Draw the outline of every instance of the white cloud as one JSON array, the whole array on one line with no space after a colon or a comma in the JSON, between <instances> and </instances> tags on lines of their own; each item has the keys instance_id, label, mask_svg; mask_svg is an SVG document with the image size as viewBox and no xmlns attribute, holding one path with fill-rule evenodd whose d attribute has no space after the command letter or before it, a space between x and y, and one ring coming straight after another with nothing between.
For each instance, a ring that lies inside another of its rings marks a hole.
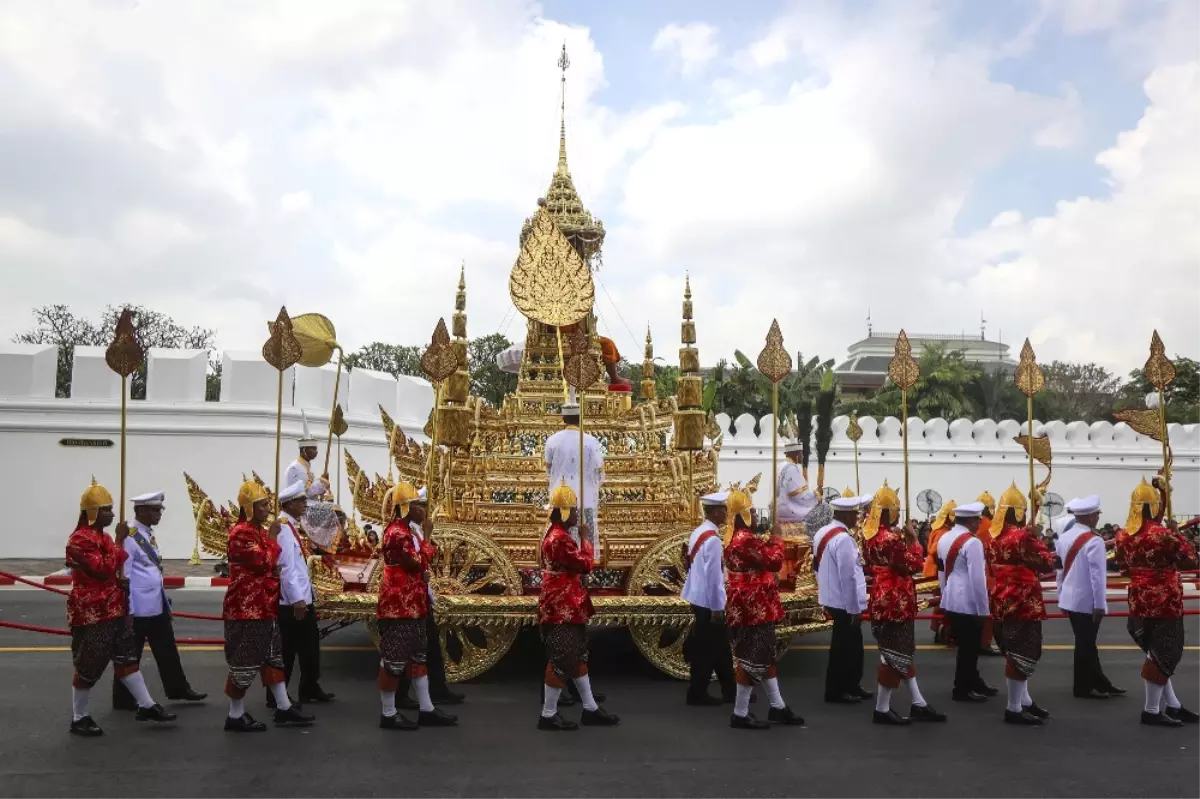
<instances>
[{"instance_id":1,"label":"white cloud","mask_svg":"<svg viewBox=\"0 0 1200 799\"><path fill-rule=\"evenodd\" d=\"M682 25L670 23L658 31L652 45L652 51L671 54L677 60L679 69L686 76L698 74L720 53L717 38L718 32L716 28L706 23L693 22Z\"/></svg>"}]
</instances>

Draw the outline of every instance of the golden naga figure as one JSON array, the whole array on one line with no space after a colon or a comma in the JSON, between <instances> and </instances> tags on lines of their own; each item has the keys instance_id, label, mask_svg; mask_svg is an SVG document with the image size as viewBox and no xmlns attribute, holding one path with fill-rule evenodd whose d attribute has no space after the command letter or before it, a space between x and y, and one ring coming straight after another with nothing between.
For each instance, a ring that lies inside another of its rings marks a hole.
<instances>
[{"instance_id":1,"label":"golden naga figure","mask_svg":"<svg viewBox=\"0 0 1200 799\"><path fill-rule=\"evenodd\" d=\"M600 545L589 585L596 611L591 624L628 626L640 651L659 669L681 679L688 675L682 649L694 620L689 605L679 597L688 570L681 548L699 520L695 497L717 490L721 432L700 408L700 379L690 287L685 285L679 397L656 396L652 344L648 333L638 397L610 375L569 396L564 381L564 360L573 375L592 370L578 359L592 358L595 373L616 351L596 333L591 266L599 257L605 229L583 206L567 169L565 123L560 130L558 163L545 198L523 226L509 294L527 321L516 389L497 408L470 393L467 359L466 280L460 277L448 342L444 323L438 326L423 364L435 387L435 409L425 431L432 444L408 437L385 411L380 411L391 458L388 475L367 475L347 448L345 462L356 515L382 531L381 500L397 480L428 486L430 517L425 526L439 553L429 570L448 677L453 681L473 678L495 665L511 646L522 627L536 625L540 541L546 530L545 504L549 502L546 439L564 428L563 404L578 403L582 430L598 442L603 458L603 477L592 522ZM380 573L375 554L356 531L340 537L334 558L310 558L319 618L344 621L362 620L373 626ZM778 630L782 648L795 634L825 626L810 570L782 594L787 617ZM229 518L188 479L202 547L221 555Z\"/></svg>"}]
</instances>

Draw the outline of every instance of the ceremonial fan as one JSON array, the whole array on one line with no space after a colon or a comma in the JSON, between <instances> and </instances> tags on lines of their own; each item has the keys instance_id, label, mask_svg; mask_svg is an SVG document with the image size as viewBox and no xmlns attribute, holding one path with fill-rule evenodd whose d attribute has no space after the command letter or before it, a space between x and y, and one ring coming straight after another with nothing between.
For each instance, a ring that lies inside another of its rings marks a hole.
<instances>
[{"instance_id":1,"label":"ceremonial fan","mask_svg":"<svg viewBox=\"0 0 1200 799\"><path fill-rule=\"evenodd\" d=\"M841 497L841 493L835 488L831 486L826 486L821 493L825 502L830 502L835 499Z\"/></svg>"},{"instance_id":2,"label":"ceremonial fan","mask_svg":"<svg viewBox=\"0 0 1200 799\"><path fill-rule=\"evenodd\" d=\"M919 510L925 513L927 517L926 521L939 511L942 505L942 497L935 489L925 489L920 491L917 497L917 503Z\"/></svg>"}]
</instances>

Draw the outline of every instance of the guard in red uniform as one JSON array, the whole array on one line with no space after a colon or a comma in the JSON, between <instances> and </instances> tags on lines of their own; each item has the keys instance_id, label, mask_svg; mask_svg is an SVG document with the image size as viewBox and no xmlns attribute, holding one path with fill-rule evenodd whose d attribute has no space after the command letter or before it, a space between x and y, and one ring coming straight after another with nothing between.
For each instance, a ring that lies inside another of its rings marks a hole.
<instances>
[{"instance_id":1,"label":"guard in red uniform","mask_svg":"<svg viewBox=\"0 0 1200 799\"><path fill-rule=\"evenodd\" d=\"M68 623L71 629L74 673L72 695L73 717L69 732L86 737L100 736L104 732L89 715L88 702L91 688L97 683L111 660L117 675L138 703L136 719L166 722L176 719L151 698L138 664L138 648L128 607L127 584L122 567L128 556L122 545L129 529L124 522L118 525L116 542L103 531L114 519L111 494L94 480L81 498L77 528L69 537L66 548L66 562L72 573L73 585L67 604Z\"/></svg>"},{"instance_id":2,"label":"guard in red uniform","mask_svg":"<svg viewBox=\"0 0 1200 799\"><path fill-rule=\"evenodd\" d=\"M382 517L393 519L385 530L381 546L384 568L377 606L381 659L378 680L382 709L380 728L410 730L420 726L454 726L458 718L435 707L431 699L427 663L428 642L426 633L427 617L432 612L426 576L430 562L435 552L433 545L413 530L412 508L420 499L416 488L410 483L400 482L384 496ZM414 723L396 711L396 694L402 675L410 680L419 705L418 721Z\"/></svg>"},{"instance_id":3,"label":"guard in red uniform","mask_svg":"<svg viewBox=\"0 0 1200 799\"><path fill-rule=\"evenodd\" d=\"M727 501L728 515L732 522L733 533L724 553L726 569L726 623L735 659L736 698L729 726L742 729L768 729L769 723L758 720L748 712L755 685L764 684L770 703L768 722L803 726L804 720L790 709L782 698L776 672L776 626L784 617L775 575L783 567L784 543L775 530L765 537L755 534L752 521L752 500L744 491L731 491Z\"/></svg>"},{"instance_id":4,"label":"guard in red uniform","mask_svg":"<svg viewBox=\"0 0 1200 799\"><path fill-rule=\"evenodd\" d=\"M238 493L239 517L229 534L227 549L230 579L223 604L225 655L229 671L224 691L231 701L224 730L238 732L265 732L266 724L255 720L245 709L244 696L258 674L276 701L274 720L277 726L309 726L315 720L291 704L286 690L278 616L280 596L279 563L280 548L276 541L280 529L278 521L264 527L271 511L269 497L264 487L252 479L243 483Z\"/></svg>"},{"instance_id":5,"label":"guard in red uniform","mask_svg":"<svg viewBox=\"0 0 1200 799\"><path fill-rule=\"evenodd\" d=\"M599 706L593 694L588 673L587 624L595 610L583 582L583 577L593 569L593 553L588 527L580 522L576 493L563 481L551 494L549 505L549 526L541 542L540 554L542 577L538 607L539 628L548 661L544 676L543 703L538 729L552 731L568 731L577 729L579 725L562 718L557 709L559 696L569 680L579 689L583 707L581 723L586 726L615 726L620 718Z\"/></svg>"},{"instance_id":6,"label":"guard in red uniform","mask_svg":"<svg viewBox=\"0 0 1200 799\"><path fill-rule=\"evenodd\" d=\"M878 668L876 702L873 723L905 726L912 720L945 722L946 716L926 703L917 684L915 666L915 620L917 609L914 576L921 573L924 565L922 548L917 538L916 522L910 521L903 529L898 529L900 503L897 493L885 483L873 499L871 513L864 527L863 560L874 576L868 603L872 631L877 642L881 661ZM890 708L891 694L903 681L908 688L912 699L909 715L903 717Z\"/></svg>"},{"instance_id":7,"label":"guard in red uniform","mask_svg":"<svg viewBox=\"0 0 1200 799\"><path fill-rule=\"evenodd\" d=\"M1000 501L1005 513L994 520L993 528L1002 525L999 535L992 540L992 564L996 585L989 598L998 642L1006 658L1007 703L1004 720L1008 723L1032 726L1039 725L1051 714L1031 700L1027 682L1035 669L1042 652L1042 622L1046 617L1039 574L1054 570L1055 557L1029 527L1021 523L1026 509L1024 497L1014 487L1007 490Z\"/></svg>"},{"instance_id":8,"label":"guard in red uniform","mask_svg":"<svg viewBox=\"0 0 1200 799\"><path fill-rule=\"evenodd\" d=\"M1184 653L1183 595L1178 570L1197 567L1197 552L1181 535L1162 524L1165 502L1166 481L1159 475L1152 486L1143 480L1132 495L1129 516L1124 530L1118 532L1116 557L1119 565L1128 570L1130 581L1128 592L1129 612L1128 629L1135 642L1147 653L1141 673L1145 684L1145 705L1141 717L1142 724L1173 727L1200 721L1200 716L1184 708L1175 693L1171 678Z\"/></svg>"}]
</instances>

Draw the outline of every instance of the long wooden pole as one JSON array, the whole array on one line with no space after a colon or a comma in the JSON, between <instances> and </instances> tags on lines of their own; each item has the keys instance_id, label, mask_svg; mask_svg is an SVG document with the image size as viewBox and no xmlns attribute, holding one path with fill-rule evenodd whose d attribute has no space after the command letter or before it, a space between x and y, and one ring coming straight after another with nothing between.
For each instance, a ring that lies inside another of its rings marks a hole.
<instances>
[{"instance_id":1,"label":"long wooden pole","mask_svg":"<svg viewBox=\"0 0 1200 799\"><path fill-rule=\"evenodd\" d=\"M778 496L779 489L777 476L778 472L778 382L772 382L772 482L773 490L771 519L773 526L777 520Z\"/></svg>"},{"instance_id":2,"label":"long wooden pole","mask_svg":"<svg viewBox=\"0 0 1200 799\"><path fill-rule=\"evenodd\" d=\"M426 471L428 499L428 505L431 515L436 506L434 486L436 471L436 465L435 461L438 444L438 409L440 405L443 381L439 381L434 385L435 395L434 409L431 425L431 442L429 458Z\"/></svg>"},{"instance_id":3,"label":"long wooden pole","mask_svg":"<svg viewBox=\"0 0 1200 799\"><path fill-rule=\"evenodd\" d=\"M274 484L274 496L277 515L281 507L279 500L279 490L281 446L282 408L283 376L282 368L278 373L277 402L277 417L275 457Z\"/></svg>"},{"instance_id":4,"label":"long wooden pole","mask_svg":"<svg viewBox=\"0 0 1200 799\"><path fill-rule=\"evenodd\" d=\"M1030 491L1029 489L1029 499L1030 517L1027 521L1031 528L1035 521L1033 517L1037 502L1034 466L1033 419L1033 401L1032 396L1027 396L1027 435L1029 443L1028 450L1028 464Z\"/></svg>"},{"instance_id":5,"label":"long wooden pole","mask_svg":"<svg viewBox=\"0 0 1200 799\"><path fill-rule=\"evenodd\" d=\"M127 460L126 453L127 411L128 377L123 375L122 380L120 432L120 481L119 492L120 496L119 519L122 523L126 521L125 499L126 483L126 464Z\"/></svg>"},{"instance_id":6,"label":"long wooden pole","mask_svg":"<svg viewBox=\"0 0 1200 799\"><path fill-rule=\"evenodd\" d=\"M1167 410L1164 390L1159 388L1160 434L1163 456L1163 474L1165 485L1164 519L1169 522L1172 518L1172 502L1170 482L1170 460L1167 421L1166 420Z\"/></svg>"},{"instance_id":7,"label":"long wooden pole","mask_svg":"<svg viewBox=\"0 0 1200 799\"><path fill-rule=\"evenodd\" d=\"M908 451L908 427L907 390L901 390L902 406L902 441L903 463L904 502L905 522L910 520L909 462Z\"/></svg>"},{"instance_id":8,"label":"long wooden pole","mask_svg":"<svg viewBox=\"0 0 1200 799\"><path fill-rule=\"evenodd\" d=\"M328 474L328 464L331 452L333 433L333 421L337 406L339 390L342 359L342 350L338 346L338 363L334 389L327 435L327 440L323 474Z\"/></svg>"},{"instance_id":9,"label":"long wooden pole","mask_svg":"<svg viewBox=\"0 0 1200 799\"><path fill-rule=\"evenodd\" d=\"M856 486L855 491L856 495L861 495L860 479L859 462L859 458L857 441L853 441Z\"/></svg>"}]
</instances>

